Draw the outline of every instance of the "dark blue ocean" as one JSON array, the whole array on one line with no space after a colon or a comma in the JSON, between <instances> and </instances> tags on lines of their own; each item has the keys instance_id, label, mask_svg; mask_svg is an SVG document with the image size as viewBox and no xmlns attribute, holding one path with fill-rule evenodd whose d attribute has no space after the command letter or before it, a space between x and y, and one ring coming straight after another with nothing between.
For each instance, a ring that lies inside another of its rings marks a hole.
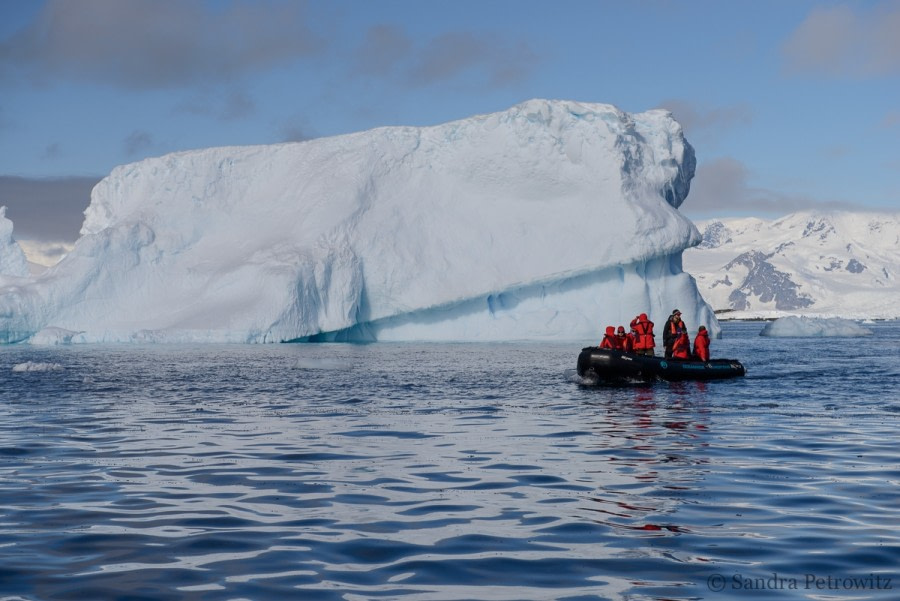
<instances>
[{"instance_id":1,"label":"dark blue ocean","mask_svg":"<svg viewBox=\"0 0 900 601\"><path fill-rule=\"evenodd\" d=\"M573 372L580 344L306 344L282 345L1 347L0 356L0 600L338 600L838 599L897 600L900 587L900 323L871 324L872 338L760 338L761 323L733 322L712 345L713 357L740 358L748 368L747 377L730 381L620 386L583 386Z\"/></svg>"}]
</instances>

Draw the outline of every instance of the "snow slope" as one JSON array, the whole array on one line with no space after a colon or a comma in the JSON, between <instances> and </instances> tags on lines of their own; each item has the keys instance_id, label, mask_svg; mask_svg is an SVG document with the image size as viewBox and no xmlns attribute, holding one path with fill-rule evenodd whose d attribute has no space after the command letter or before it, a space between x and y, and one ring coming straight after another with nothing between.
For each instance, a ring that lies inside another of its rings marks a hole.
<instances>
[{"instance_id":1,"label":"snow slope","mask_svg":"<svg viewBox=\"0 0 900 601\"><path fill-rule=\"evenodd\" d=\"M700 240L698 230L676 210L687 195L696 159L679 126L664 110L630 115L609 105L533 99L504 111L426 128L394 127L298 143L267 146L214 148L173 154L119 167L95 187L78 242L62 261L25 285L0 288L0 339L23 341L44 330L35 340L124 341L443 340L598 339L607 324L625 324L640 311L661 322L676 305L690 325L704 323L716 333L719 327L691 277L681 271L681 251Z\"/></svg>"},{"instance_id":2,"label":"snow slope","mask_svg":"<svg viewBox=\"0 0 900 601\"><path fill-rule=\"evenodd\" d=\"M776 317L788 315L799 315L856 319L900 319L900 213L801 212L772 221L753 218L714 220L697 223L704 235L700 245L685 252L683 257L685 269L695 277L705 299L718 311L728 311L728 318Z\"/></svg>"}]
</instances>

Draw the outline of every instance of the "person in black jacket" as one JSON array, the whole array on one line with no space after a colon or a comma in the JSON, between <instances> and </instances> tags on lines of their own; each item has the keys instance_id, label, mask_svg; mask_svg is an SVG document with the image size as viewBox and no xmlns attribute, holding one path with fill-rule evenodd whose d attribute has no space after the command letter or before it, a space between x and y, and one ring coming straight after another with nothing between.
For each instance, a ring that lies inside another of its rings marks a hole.
<instances>
[{"instance_id":1,"label":"person in black jacket","mask_svg":"<svg viewBox=\"0 0 900 601\"><path fill-rule=\"evenodd\" d=\"M665 350L665 358L672 358L672 349L676 339L683 334L687 333L686 327L681 319L681 312L677 309L675 309L665 323L663 333L663 343Z\"/></svg>"}]
</instances>

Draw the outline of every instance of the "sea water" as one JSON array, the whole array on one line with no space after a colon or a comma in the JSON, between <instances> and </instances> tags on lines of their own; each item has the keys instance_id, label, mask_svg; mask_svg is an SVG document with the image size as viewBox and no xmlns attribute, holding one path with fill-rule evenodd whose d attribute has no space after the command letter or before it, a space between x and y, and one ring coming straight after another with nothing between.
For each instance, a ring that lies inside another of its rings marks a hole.
<instances>
[{"instance_id":1,"label":"sea water","mask_svg":"<svg viewBox=\"0 0 900 601\"><path fill-rule=\"evenodd\" d=\"M724 339L712 341L712 356L741 359L748 369L747 377L725 381L586 387L573 372L580 344L370 344L0 347L0 599L32 600L539 599L899 599L900 588L900 324L871 324L874 336L858 338L760 338L761 323L724 323Z\"/></svg>"}]
</instances>

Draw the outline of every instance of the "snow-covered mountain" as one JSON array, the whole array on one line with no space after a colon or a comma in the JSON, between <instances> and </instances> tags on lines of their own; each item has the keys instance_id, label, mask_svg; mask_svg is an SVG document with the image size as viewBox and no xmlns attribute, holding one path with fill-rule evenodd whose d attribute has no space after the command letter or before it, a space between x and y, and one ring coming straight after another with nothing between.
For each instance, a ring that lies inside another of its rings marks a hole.
<instances>
[{"instance_id":1,"label":"snow-covered mountain","mask_svg":"<svg viewBox=\"0 0 900 601\"><path fill-rule=\"evenodd\" d=\"M0 341L150 341L433 340L598 339L606 325L626 324L641 311L660 323L677 306L688 322L719 331L715 316L681 266L682 250L700 241L699 231L676 210L688 193L696 159L679 126L665 110L630 115L608 105L534 99L501 112L426 128L394 127L304 142L269 146L216 148L178 153L119 167L95 187L78 242L62 261L37 277L0 278Z\"/></svg>"},{"instance_id":2,"label":"snow-covered mountain","mask_svg":"<svg viewBox=\"0 0 900 601\"><path fill-rule=\"evenodd\" d=\"M705 299L725 318L773 317L785 315L831 316L855 319L900 318L900 213L801 212L775 220L744 218L704 221L697 224L704 236L701 244L683 254L684 269L695 277Z\"/></svg>"}]
</instances>

